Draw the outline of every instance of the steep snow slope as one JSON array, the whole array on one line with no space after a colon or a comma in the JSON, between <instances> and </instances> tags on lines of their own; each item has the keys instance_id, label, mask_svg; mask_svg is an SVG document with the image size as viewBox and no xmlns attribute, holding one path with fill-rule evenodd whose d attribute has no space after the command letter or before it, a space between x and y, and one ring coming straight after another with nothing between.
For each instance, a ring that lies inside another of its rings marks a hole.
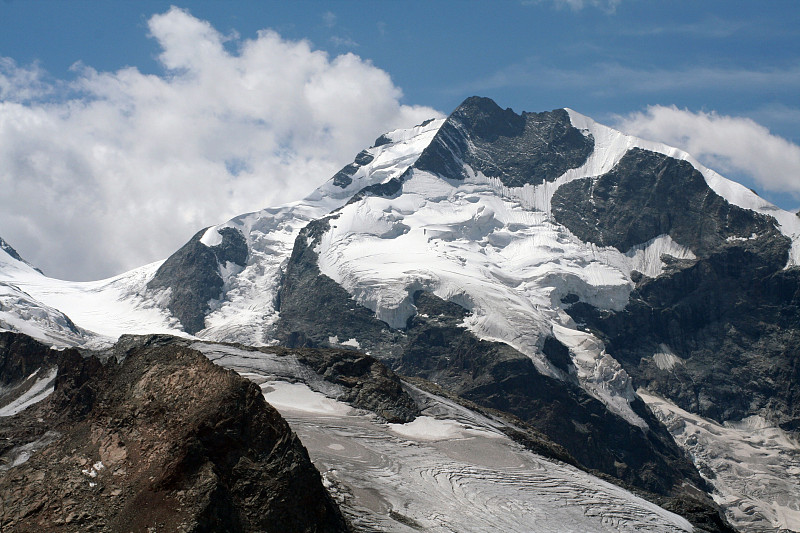
<instances>
[{"instance_id":1,"label":"steep snow slope","mask_svg":"<svg viewBox=\"0 0 800 533\"><path fill-rule=\"evenodd\" d=\"M103 346L114 342L121 335L127 333L163 333L182 334L176 321L159 307L157 295L147 293L145 287L160 263L154 263L106 280L91 282L70 282L49 278L23 261L12 256L4 250L0 250L0 328L23 332L39 340L58 346Z\"/></svg>"}]
</instances>

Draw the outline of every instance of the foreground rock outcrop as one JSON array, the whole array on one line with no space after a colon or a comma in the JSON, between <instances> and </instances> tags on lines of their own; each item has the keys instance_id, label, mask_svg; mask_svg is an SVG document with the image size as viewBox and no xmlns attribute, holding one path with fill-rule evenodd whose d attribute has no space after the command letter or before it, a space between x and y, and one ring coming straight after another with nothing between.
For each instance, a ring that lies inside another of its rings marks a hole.
<instances>
[{"instance_id":1,"label":"foreground rock outcrop","mask_svg":"<svg viewBox=\"0 0 800 533\"><path fill-rule=\"evenodd\" d=\"M5 505L0 510L0 525L3 531L61 530L66 531L348 531L347 523L325 489L303 446L277 411L267 404L258 386L210 362L200 353L178 343L149 345L130 351L120 363L114 357L104 364L96 357L86 358L74 350L54 352L41 345L28 356L32 365L57 358L58 372L51 396L11 417L0 418L0 470L0 495ZM4 349L3 362L15 360L14 368L20 367L19 356ZM17 342L31 352L30 343Z\"/></svg>"}]
</instances>

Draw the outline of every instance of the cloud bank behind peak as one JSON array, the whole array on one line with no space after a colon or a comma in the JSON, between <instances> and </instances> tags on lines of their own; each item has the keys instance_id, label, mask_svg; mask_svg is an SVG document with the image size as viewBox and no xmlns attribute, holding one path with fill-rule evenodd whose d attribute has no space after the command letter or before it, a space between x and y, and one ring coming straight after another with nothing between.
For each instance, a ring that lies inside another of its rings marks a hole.
<instances>
[{"instance_id":1,"label":"cloud bank behind peak","mask_svg":"<svg viewBox=\"0 0 800 533\"><path fill-rule=\"evenodd\" d=\"M402 105L402 93L386 72L352 53L332 57L304 41L291 41L270 30L261 30L253 40L223 35L210 24L178 8L150 17L147 29L160 48L161 75L143 74L134 66L111 72L99 72L89 66L77 64L73 81L52 80L36 66L18 66L11 58L0 58L0 233L48 275L69 279L99 279L167 256L199 229L239 214L300 198L328 178L383 131L410 126L442 114L432 108Z\"/></svg>"}]
</instances>

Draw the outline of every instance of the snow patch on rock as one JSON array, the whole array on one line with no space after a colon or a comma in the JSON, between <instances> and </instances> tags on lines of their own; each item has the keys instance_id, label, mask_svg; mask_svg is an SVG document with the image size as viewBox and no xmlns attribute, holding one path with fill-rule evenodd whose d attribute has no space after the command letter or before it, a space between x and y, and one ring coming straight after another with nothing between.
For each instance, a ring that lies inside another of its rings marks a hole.
<instances>
[{"instance_id":1,"label":"snow patch on rock","mask_svg":"<svg viewBox=\"0 0 800 533\"><path fill-rule=\"evenodd\" d=\"M490 431L475 429L467 426L454 420L443 420L427 416L418 416L414 421L403 424L388 424L390 430L396 434L413 440L434 441L461 439L474 437L479 435L484 437L493 438L499 438L498 434Z\"/></svg>"},{"instance_id":2,"label":"snow patch on rock","mask_svg":"<svg viewBox=\"0 0 800 533\"><path fill-rule=\"evenodd\" d=\"M574 364L578 371L578 378L584 389L606 405L611 411L620 416L632 425L645 429L649 427L647 423L631 409L630 403L637 396L632 386L632 379L616 360L606 352L603 343L592 334L563 326L554 323L553 328L553 336L568 348Z\"/></svg>"},{"instance_id":3,"label":"snow patch on rock","mask_svg":"<svg viewBox=\"0 0 800 533\"><path fill-rule=\"evenodd\" d=\"M305 383L288 383L280 381L273 381L262 385L262 390L266 401L275 407L284 411L301 411L307 413L313 413L318 415L345 416L354 411L349 405L330 398L318 392L311 390Z\"/></svg>"},{"instance_id":4,"label":"snow patch on rock","mask_svg":"<svg viewBox=\"0 0 800 533\"><path fill-rule=\"evenodd\" d=\"M222 229L219 227L209 227L202 236L200 240L201 243L208 247L213 247L222 244L223 238L217 229Z\"/></svg>"},{"instance_id":5,"label":"snow patch on rock","mask_svg":"<svg viewBox=\"0 0 800 533\"><path fill-rule=\"evenodd\" d=\"M659 369L670 371L677 365L684 363L683 359L674 354L668 345L662 343L658 346L660 351L653 354L653 361Z\"/></svg>"},{"instance_id":6,"label":"snow patch on rock","mask_svg":"<svg viewBox=\"0 0 800 533\"><path fill-rule=\"evenodd\" d=\"M58 369L54 367L48 371L42 377L36 377L40 370L38 370L24 381L27 382L36 379L23 394L11 402L0 408L0 417L6 417L15 415L44 399L54 392L54 384ZM9 391L2 391L7 393Z\"/></svg>"}]
</instances>

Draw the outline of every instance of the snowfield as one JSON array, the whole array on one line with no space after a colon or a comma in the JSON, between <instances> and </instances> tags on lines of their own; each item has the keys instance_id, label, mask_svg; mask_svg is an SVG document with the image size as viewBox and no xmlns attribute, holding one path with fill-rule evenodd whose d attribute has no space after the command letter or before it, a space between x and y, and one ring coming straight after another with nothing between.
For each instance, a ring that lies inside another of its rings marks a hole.
<instances>
[{"instance_id":1,"label":"snowfield","mask_svg":"<svg viewBox=\"0 0 800 533\"><path fill-rule=\"evenodd\" d=\"M101 347L111 345L123 334L167 333L186 337L178 321L162 308L161 295L146 291L146 286L162 262L156 262L108 279L90 282L71 282L49 278L28 265L13 258L4 251L0 251L0 327L25 333L43 342L60 347L71 346Z\"/></svg>"}]
</instances>

